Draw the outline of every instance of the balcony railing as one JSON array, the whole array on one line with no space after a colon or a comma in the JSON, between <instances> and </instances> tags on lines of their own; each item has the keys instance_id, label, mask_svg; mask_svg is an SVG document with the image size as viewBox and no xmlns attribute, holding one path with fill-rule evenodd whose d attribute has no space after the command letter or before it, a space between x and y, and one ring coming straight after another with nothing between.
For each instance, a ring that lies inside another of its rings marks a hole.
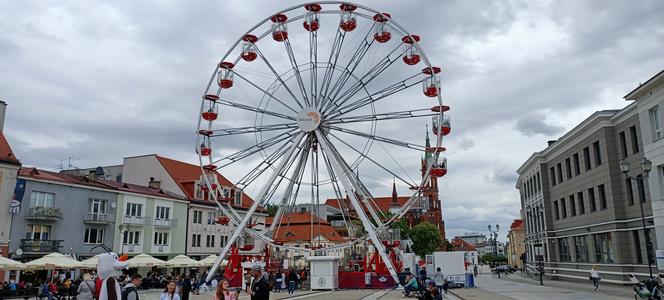
<instances>
[{"instance_id":1,"label":"balcony railing","mask_svg":"<svg viewBox=\"0 0 664 300\"><path fill-rule=\"evenodd\" d=\"M123 244L123 252L127 252L131 253L136 252L143 252L143 249L142 244Z\"/></svg>"},{"instance_id":2,"label":"balcony railing","mask_svg":"<svg viewBox=\"0 0 664 300\"><path fill-rule=\"evenodd\" d=\"M87 212L85 216L84 220L86 223L105 224L110 222L110 215L103 213L99 213Z\"/></svg>"},{"instance_id":3,"label":"balcony railing","mask_svg":"<svg viewBox=\"0 0 664 300\"><path fill-rule=\"evenodd\" d=\"M63 240L43 240L25 239L21 239L21 249L25 252L38 252L43 253L58 252L62 246Z\"/></svg>"},{"instance_id":4,"label":"balcony railing","mask_svg":"<svg viewBox=\"0 0 664 300\"><path fill-rule=\"evenodd\" d=\"M154 226L169 227L176 227L177 225L177 219L155 219L154 222Z\"/></svg>"},{"instance_id":5,"label":"balcony railing","mask_svg":"<svg viewBox=\"0 0 664 300\"><path fill-rule=\"evenodd\" d=\"M149 217L139 216L124 216L123 219L123 224L132 225L149 225L150 222Z\"/></svg>"},{"instance_id":6,"label":"balcony railing","mask_svg":"<svg viewBox=\"0 0 664 300\"><path fill-rule=\"evenodd\" d=\"M61 220L63 216L61 208L47 207L30 207L27 211L26 218L29 219L41 220L50 221L54 221Z\"/></svg>"}]
</instances>

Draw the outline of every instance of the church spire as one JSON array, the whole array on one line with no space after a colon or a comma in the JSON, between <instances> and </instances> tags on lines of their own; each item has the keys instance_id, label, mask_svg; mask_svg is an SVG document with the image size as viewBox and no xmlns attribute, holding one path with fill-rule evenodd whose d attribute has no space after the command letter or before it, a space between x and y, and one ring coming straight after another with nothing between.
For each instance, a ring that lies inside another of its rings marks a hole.
<instances>
[{"instance_id":1,"label":"church spire","mask_svg":"<svg viewBox=\"0 0 664 300\"><path fill-rule=\"evenodd\" d=\"M392 203L394 204L398 204L397 198L397 194L395 180L393 177L393 182L392 199Z\"/></svg>"},{"instance_id":2,"label":"church spire","mask_svg":"<svg viewBox=\"0 0 664 300\"><path fill-rule=\"evenodd\" d=\"M425 147L427 148L431 147L430 142L428 127L428 123L425 128L426 132ZM425 150L425 161L428 163L431 157L431 153Z\"/></svg>"}]
</instances>

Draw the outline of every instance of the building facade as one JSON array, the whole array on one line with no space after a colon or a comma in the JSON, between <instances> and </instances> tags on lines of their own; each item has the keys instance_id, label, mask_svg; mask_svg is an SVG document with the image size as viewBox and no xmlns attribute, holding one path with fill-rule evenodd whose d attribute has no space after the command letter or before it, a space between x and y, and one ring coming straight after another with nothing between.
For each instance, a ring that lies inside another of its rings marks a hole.
<instances>
[{"instance_id":1,"label":"building facade","mask_svg":"<svg viewBox=\"0 0 664 300\"><path fill-rule=\"evenodd\" d=\"M641 127L639 132L642 138L644 156L653 162L653 168L648 177L649 195L651 202L653 214L655 232L657 237L656 242L656 249L660 251L664 250L664 135L662 131L664 104L664 70L663 70L632 91L624 97L626 100L635 102ZM632 164L632 168L638 170L641 168L637 165ZM664 266L658 264L659 270L664 270Z\"/></svg>"},{"instance_id":2,"label":"building facade","mask_svg":"<svg viewBox=\"0 0 664 300\"><path fill-rule=\"evenodd\" d=\"M16 180L20 164L4 134L4 122L6 109L7 105L4 101L0 100L0 256L9 256L10 232L13 206L12 202L17 180Z\"/></svg>"},{"instance_id":3,"label":"building facade","mask_svg":"<svg viewBox=\"0 0 664 300\"><path fill-rule=\"evenodd\" d=\"M510 226L510 230L508 233L507 256L509 264L519 269L523 269L523 260L522 258L525 254L525 235L524 224L523 220L519 219L515 219Z\"/></svg>"},{"instance_id":4,"label":"building facade","mask_svg":"<svg viewBox=\"0 0 664 300\"><path fill-rule=\"evenodd\" d=\"M11 257L19 260L28 261L52 252L71 254L78 258L82 259L92 256L91 249L100 244L113 245L113 235L116 229L114 225L114 219L116 212L118 194L107 186L86 177L68 175L30 168L22 168L19 173L19 180L24 179L26 183L24 195L20 211L13 216L10 247Z\"/></svg>"},{"instance_id":5,"label":"building facade","mask_svg":"<svg viewBox=\"0 0 664 300\"><path fill-rule=\"evenodd\" d=\"M598 265L606 282L627 283L626 273L648 274L647 255L653 255L652 212L650 206L649 185L639 177L637 167L643 156L639 119L635 105L630 105L621 110L608 110L595 113L555 142L550 142L547 148L534 154L519 168L517 186L521 195L522 209L526 224L526 248L528 269L533 271L537 260L543 260L547 276L556 279L587 279L587 273L592 265ZM619 162L624 159L633 165L630 175L636 176L638 180L628 180L620 171ZM646 232L642 230L639 200L644 204L647 227Z\"/></svg>"}]
</instances>

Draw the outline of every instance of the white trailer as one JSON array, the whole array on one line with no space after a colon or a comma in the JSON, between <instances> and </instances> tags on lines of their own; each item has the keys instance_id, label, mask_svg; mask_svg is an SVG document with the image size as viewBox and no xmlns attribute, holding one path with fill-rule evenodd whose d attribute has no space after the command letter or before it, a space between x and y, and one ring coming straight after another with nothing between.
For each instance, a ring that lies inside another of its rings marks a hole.
<instances>
[{"instance_id":1,"label":"white trailer","mask_svg":"<svg viewBox=\"0 0 664 300\"><path fill-rule=\"evenodd\" d=\"M444 276L451 282L464 284L466 280L465 278L467 270L465 264L465 252L461 251L456 252L435 252L431 255L426 255L426 263L427 275L431 277L434 275L439 267Z\"/></svg>"}]
</instances>

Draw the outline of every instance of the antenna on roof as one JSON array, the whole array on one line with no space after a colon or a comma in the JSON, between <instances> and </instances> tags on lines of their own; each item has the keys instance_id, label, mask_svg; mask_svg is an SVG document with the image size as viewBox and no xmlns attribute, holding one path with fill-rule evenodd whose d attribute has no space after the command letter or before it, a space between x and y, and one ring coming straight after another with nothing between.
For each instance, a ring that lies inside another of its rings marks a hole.
<instances>
[{"instance_id":1,"label":"antenna on roof","mask_svg":"<svg viewBox=\"0 0 664 300\"><path fill-rule=\"evenodd\" d=\"M75 156L70 155L68 158L68 169L77 169L79 168L71 163L74 161L81 160L78 158L73 157Z\"/></svg>"}]
</instances>

